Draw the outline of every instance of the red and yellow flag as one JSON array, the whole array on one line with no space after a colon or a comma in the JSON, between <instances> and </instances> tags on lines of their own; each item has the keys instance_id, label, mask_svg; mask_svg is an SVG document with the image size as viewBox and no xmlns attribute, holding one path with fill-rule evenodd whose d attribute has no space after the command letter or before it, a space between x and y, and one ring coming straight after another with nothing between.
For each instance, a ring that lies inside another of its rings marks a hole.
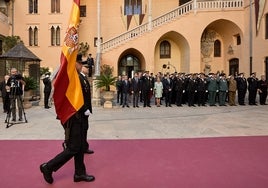
<instances>
[{"instance_id":1,"label":"red and yellow flag","mask_svg":"<svg viewBox=\"0 0 268 188\"><path fill-rule=\"evenodd\" d=\"M57 116L60 120L62 124L65 124L67 120L79 110L82 106L84 102L81 85L79 79L78 73L76 69L76 58L78 50L78 29L80 21L80 0L73 0L73 4L69 21L69 24L64 41L61 54L60 59L61 64L54 83L54 91L53 95L56 112Z\"/></svg>"}]
</instances>

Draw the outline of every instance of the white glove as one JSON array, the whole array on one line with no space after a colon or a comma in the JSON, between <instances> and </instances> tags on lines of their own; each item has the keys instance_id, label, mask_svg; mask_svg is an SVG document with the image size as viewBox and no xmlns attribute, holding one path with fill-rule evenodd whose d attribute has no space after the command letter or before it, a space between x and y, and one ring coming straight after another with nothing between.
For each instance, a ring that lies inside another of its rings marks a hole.
<instances>
[{"instance_id":1,"label":"white glove","mask_svg":"<svg viewBox=\"0 0 268 188\"><path fill-rule=\"evenodd\" d=\"M90 112L88 108L84 113L84 115L89 116L90 114Z\"/></svg>"}]
</instances>

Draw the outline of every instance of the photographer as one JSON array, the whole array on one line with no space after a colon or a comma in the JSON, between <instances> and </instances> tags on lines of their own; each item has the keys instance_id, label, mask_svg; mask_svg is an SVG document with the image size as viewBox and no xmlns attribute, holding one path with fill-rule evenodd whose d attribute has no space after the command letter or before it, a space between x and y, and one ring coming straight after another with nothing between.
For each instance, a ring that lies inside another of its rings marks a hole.
<instances>
[{"instance_id":1,"label":"photographer","mask_svg":"<svg viewBox=\"0 0 268 188\"><path fill-rule=\"evenodd\" d=\"M19 115L19 121L22 121L22 98L23 90L25 83L24 79L23 79L22 75L18 74L17 70L16 68L12 68L10 77L7 82L6 87L6 89L9 94L10 101L11 103L12 121L16 121L16 100L17 102L18 109Z\"/></svg>"}]
</instances>

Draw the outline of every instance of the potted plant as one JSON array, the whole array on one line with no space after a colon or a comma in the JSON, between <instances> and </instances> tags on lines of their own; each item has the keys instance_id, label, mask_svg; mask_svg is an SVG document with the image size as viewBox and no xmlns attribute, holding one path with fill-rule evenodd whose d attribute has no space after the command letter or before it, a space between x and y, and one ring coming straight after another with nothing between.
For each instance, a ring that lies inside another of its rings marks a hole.
<instances>
[{"instance_id":1,"label":"potted plant","mask_svg":"<svg viewBox=\"0 0 268 188\"><path fill-rule=\"evenodd\" d=\"M24 89L24 91L28 91L32 90L32 91L37 89L38 87L37 81L32 77L24 77L25 84Z\"/></svg>"},{"instance_id":2,"label":"potted plant","mask_svg":"<svg viewBox=\"0 0 268 188\"><path fill-rule=\"evenodd\" d=\"M113 69L108 65L104 65L101 67L101 71L100 76L97 76L95 84L96 87L100 89L104 89L102 91L103 95L102 95L105 102L104 103L104 108L112 108L112 100L114 97L114 91L111 91L111 86L114 86L116 82L117 77L113 77L112 72Z\"/></svg>"},{"instance_id":3,"label":"potted plant","mask_svg":"<svg viewBox=\"0 0 268 188\"><path fill-rule=\"evenodd\" d=\"M30 98L31 100L33 94L32 94L34 90L36 90L38 87L37 81L32 77L24 77L25 84L24 89L24 108L30 108L32 105L30 101Z\"/></svg>"},{"instance_id":4,"label":"potted plant","mask_svg":"<svg viewBox=\"0 0 268 188\"><path fill-rule=\"evenodd\" d=\"M97 79L96 83L96 87L102 89L100 88L105 88L104 91L110 91L110 87L114 85L115 85L116 79L116 77L111 76L113 75L108 75L102 74L99 76L97 76L96 81Z\"/></svg>"}]
</instances>

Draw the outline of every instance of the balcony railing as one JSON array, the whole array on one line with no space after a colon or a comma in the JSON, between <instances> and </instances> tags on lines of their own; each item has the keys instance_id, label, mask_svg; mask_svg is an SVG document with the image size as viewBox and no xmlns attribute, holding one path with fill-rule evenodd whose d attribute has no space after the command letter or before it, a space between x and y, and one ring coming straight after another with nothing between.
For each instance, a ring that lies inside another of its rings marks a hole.
<instances>
[{"instance_id":1,"label":"balcony railing","mask_svg":"<svg viewBox=\"0 0 268 188\"><path fill-rule=\"evenodd\" d=\"M173 10L154 19L153 19L151 23L146 23L139 26L124 33L123 33L116 37L104 42L101 44L102 52L104 52L126 42L134 39L144 34L145 33L149 32L162 25L169 22L180 18L181 16L191 12L196 12L199 10L204 10L208 11L217 9L220 10L224 9L225 11L228 10L232 10L236 9L239 10L243 8L244 6L244 0L230 0L200 1L195 1L193 0L189 2L180 6Z\"/></svg>"}]
</instances>

